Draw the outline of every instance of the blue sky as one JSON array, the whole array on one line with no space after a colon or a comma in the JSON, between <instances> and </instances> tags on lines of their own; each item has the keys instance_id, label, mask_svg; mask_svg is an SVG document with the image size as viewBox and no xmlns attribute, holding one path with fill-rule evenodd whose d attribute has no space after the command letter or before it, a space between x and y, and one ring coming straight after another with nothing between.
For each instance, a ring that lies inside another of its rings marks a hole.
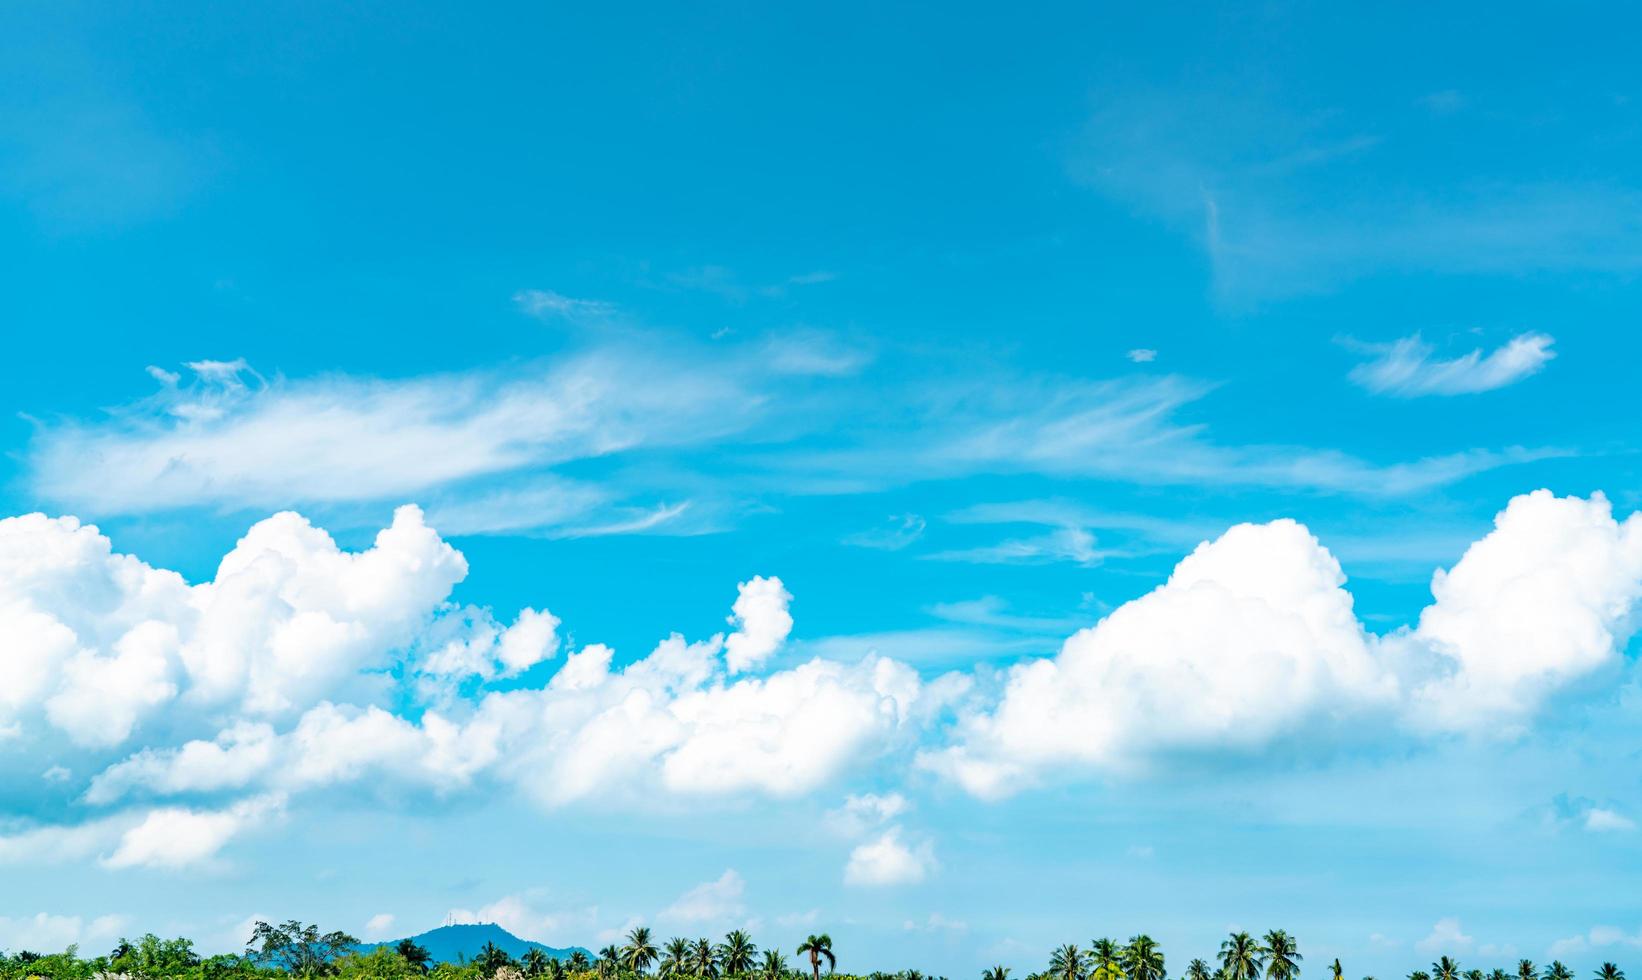
<instances>
[{"instance_id":1,"label":"blue sky","mask_svg":"<svg viewBox=\"0 0 1642 980\"><path fill-rule=\"evenodd\" d=\"M1582 969L1642 949L1638 683L1630 641L1642 570L1633 384L1642 242L1642 116L1629 13L1609 7L1072 7L604 5L597 10L293 4L272 8L40 3L0 13L0 408L0 680L0 863L0 947L46 946L153 929L231 949L252 916L304 917L378 939L457 919L497 919L530 939L595 946L637 921L689 936L750 924L765 944L830 930L845 968L1038 969L1054 944L1150 931L1177 970L1233 928L1296 932L1311 971L1339 955L1349 975L1397 976L1446 952L1476 967L1559 956Z\"/></svg>"}]
</instances>

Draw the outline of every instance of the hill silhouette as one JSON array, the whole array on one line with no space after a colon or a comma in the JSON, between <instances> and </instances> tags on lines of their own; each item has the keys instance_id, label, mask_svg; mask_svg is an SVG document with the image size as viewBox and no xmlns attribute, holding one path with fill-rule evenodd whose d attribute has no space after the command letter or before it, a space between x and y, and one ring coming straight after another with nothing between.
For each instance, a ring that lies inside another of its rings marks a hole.
<instances>
[{"instance_id":1,"label":"hill silhouette","mask_svg":"<svg viewBox=\"0 0 1642 980\"><path fill-rule=\"evenodd\" d=\"M496 923L445 925L408 938L428 950L434 962L457 962L473 960L488 941L517 959L533 948L539 949L552 958L566 959L579 950L591 956L590 952L580 947L557 948L517 937ZM403 940L398 939L379 943L362 944L360 948L367 951L379 947L393 947Z\"/></svg>"}]
</instances>

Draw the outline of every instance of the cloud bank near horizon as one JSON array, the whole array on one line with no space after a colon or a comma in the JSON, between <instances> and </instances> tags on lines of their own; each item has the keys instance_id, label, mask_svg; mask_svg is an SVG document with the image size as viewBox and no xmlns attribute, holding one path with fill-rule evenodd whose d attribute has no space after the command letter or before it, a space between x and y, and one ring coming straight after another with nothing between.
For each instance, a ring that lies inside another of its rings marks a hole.
<instances>
[{"instance_id":1,"label":"cloud bank near horizon","mask_svg":"<svg viewBox=\"0 0 1642 980\"><path fill-rule=\"evenodd\" d=\"M1432 579L1433 600L1412 625L1375 634L1358 619L1337 560L1305 527L1291 520L1237 525L1186 555L1163 584L1068 637L1056 655L1026 658L999 675L981 668L925 676L908 663L878 655L786 663L778 656L793 631L792 596L775 576L741 582L725 632L692 641L675 633L624 666L599 642L562 652L558 617L529 607L508 618L448 600L468 564L411 506L401 508L368 550L348 552L303 518L286 512L257 523L222 560L213 579L196 584L116 550L94 526L38 514L0 520L0 722L8 777L22 781L21 759L79 787L81 820L67 812L13 813L0 837L0 861L98 860L106 867L176 867L210 861L240 833L268 825L309 791L363 783L441 796L504 788L549 809L595 799L616 806L652 798L793 797L837 790L879 762L904 775L928 770L987 800L1084 773L1137 777L1180 756L1254 753L1297 736L1313 742L1523 735L1552 697L1616 673L1642 591L1642 515L1616 520L1605 497L1557 497L1545 489L1511 499L1488 534ZM906 800L858 826L845 880L871 886L917 881L938 867L928 843L898 820ZM188 848L167 844L186 823Z\"/></svg>"}]
</instances>

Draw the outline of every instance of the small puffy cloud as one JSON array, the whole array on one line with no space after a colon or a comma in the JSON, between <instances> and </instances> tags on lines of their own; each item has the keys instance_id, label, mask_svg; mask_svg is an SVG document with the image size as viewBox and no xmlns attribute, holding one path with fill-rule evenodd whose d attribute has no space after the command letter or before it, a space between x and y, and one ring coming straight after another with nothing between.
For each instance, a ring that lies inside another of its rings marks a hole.
<instances>
[{"instance_id":1,"label":"small puffy cloud","mask_svg":"<svg viewBox=\"0 0 1642 980\"><path fill-rule=\"evenodd\" d=\"M592 928L597 916L597 909L584 905L573 910L544 911L537 907L533 898L525 895L508 895L476 909L454 908L448 911L447 920L457 924L497 924L520 938L552 944L567 944L577 935L584 935Z\"/></svg>"},{"instance_id":2,"label":"small puffy cloud","mask_svg":"<svg viewBox=\"0 0 1642 980\"><path fill-rule=\"evenodd\" d=\"M724 923L744 915L746 910L743 901L745 881L734 869L728 869L715 880L702 883L688 890L658 914L658 918L666 922L692 925Z\"/></svg>"},{"instance_id":3,"label":"small puffy cloud","mask_svg":"<svg viewBox=\"0 0 1642 980\"><path fill-rule=\"evenodd\" d=\"M1433 954L1453 954L1468 952L1474 944L1473 936L1463 934L1458 918L1446 917L1435 923L1430 934L1423 939L1415 943L1415 948L1422 953Z\"/></svg>"},{"instance_id":4,"label":"small puffy cloud","mask_svg":"<svg viewBox=\"0 0 1642 980\"><path fill-rule=\"evenodd\" d=\"M395 915L389 913L380 913L371 917L366 923L363 930L363 935L367 940L378 941L392 938L395 921Z\"/></svg>"},{"instance_id":5,"label":"small puffy cloud","mask_svg":"<svg viewBox=\"0 0 1642 980\"><path fill-rule=\"evenodd\" d=\"M116 869L143 867L175 869L209 861L236 835L265 823L282 812L283 798L269 794L249 798L219 810L167 807L129 810L71 825L44 825L0 835L0 865L81 862L94 858L105 868Z\"/></svg>"},{"instance_id":6,"label":"small puffy cloud","mask_svg":"<svg viewBox=\"0 0 1642 980\"><path fill-rule=\"evenodd\" d=\"M899 817L910 809L910 804L904 796L894 792L885 794L866 793L849 795L842 806L828 814L829 820L838 831L848 836L857 836L868 832Z\"/></svg>"},{"instance_id":7,"label":"small puffy cloud","mask_svg":"<svg viewBox=\"0 0 1642 980\"><path fill-rule=\"evenodd\" d=\"M1593 807L1584 814L1584 829L1595 832L1630 832L1637 828L1636 821L1612 809L1601 807Z\"/></svg>"},{"instance_id":8,"label":"small puffy cloud","mask_svg":"<svg viewBox=\"0 0 1642 980\"><path fill-rule=\"evenodd\" d=\"M1400 397L1472 394L1504 387L1537 373L1554 357L1553 338L1543 333L1525 333L1487 354L1478 348L1458 358L1446 360L1433 358L1434 348L1416 334L1385 345L1359 345L1378 356L1352 369L1349 376L1354 383L1372 392Z\"/></svg>"},{"instance_id":9,"label":"small puffy cloud","mask_svg":"<svg viewBox=\"0 0 1642 980\"><path fill-rule=\"evenodd\" d=\"M1561 939L1552 944L1548 951L1551 957L1576 957L1595 949L1618 946L1642 949L1642 929L1631 931L1609 925L1599 925L1590 929L1587 933Z\"/></svg>"},{"instance_id":10,"label":"small puffy cloud","mask_svg":"<svg viewBox=\"0 0 1642 980\"><path fill-rule=\"evenodd\" d=\"M737 629L724 640L726 665L731 673L739 673L759 666L786 640L794 623L788 608L792 598L779 578L756 576L738 586L738 596L732 608L733 614L729 621Z\"/></svg>"},{"instance_id":11,"label":"small puffy cloud","mask_svg":"<svg viewBox=\"0 0 1642 980\"><path fill-rule=\"evenodd\" d=\"M32 916L12 918L0 916L0 950L16 951L26 949L42 952L56 952L64 950L71 945L83 945L111 942L130 927L130 918L120 915L103 915L88 920L76 915L55 915L42 912Z\"/></svg>"},{"instance_id":12,"label":"small puffy cloud","mask_svg":"<svg viewBox=\"0 0 1642 980\"><path fill-rule=\"evenodd\" d=\"M959 933L967 932L969 927L966 921L952 919L939 913L931 913L925 920L919 921L908 919L903 924L903 930L911 932L936 932Z\"/></svg>"},{"instance_id":13,"label":"small puffy cloud","mask_svg":"<svg viewBox=\"0 0 1642 980\"><path fill-rule=\"evenodd\" d=\"M101 860L104 866L115 869L135 867L178 868L199 863L215 856L227 842L242 831L262 822L281 809L283 800L273 797L264 797L245 801L221 811L199 811L182 808L164 808L152 810L139 823L122 833L114 852Z\"/></svg>"},{"instance_id":14,"label":"small puffy cloud","mask_svg":"<svg viewBox=\"0 0 1642 980\"><path fill-rule=\"evenodd\" d=\"M1154 349L1138 348L1127 352L1126 356L1131 362L1138 363L1149 363L1155 360L1158 352Z\"/></svg>"},{"instance_id":15,"label":"small puffy cloud","mask_svg":"<svg viewBox=\"0 0 1642 980\"><path fill-rule=\"evenodd\" d=\"M935 868L935 848L927 841L910 845L900 827L891 827L876 838L860 845L850 852L849 863L844 866L844 884L874 887L889 885L908 885L923 881L925 876Z\"/></svg>"}]
</instances>

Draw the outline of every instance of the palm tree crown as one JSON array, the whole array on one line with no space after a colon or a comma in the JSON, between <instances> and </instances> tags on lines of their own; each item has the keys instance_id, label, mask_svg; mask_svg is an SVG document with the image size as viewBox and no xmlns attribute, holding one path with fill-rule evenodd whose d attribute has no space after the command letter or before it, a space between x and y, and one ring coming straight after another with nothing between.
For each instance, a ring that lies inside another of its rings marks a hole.
<instances>
[{"instance_id":1,"label":"palm tree crown","mask_svg":"<svg viewBox=\"0 0 1642 980\"><path fill-rule=\"evenodd\" d=\"M630 931L620 952L621 963L636 974L643 975L658 956L658 952L651 940L651 933L649 927L637 926Z\"/></svg>"},{"instance_id":2,"label":"palm tree crown","mask_svg":"<svg viewBox=\"0 0 1642 980\"><path fill-rule=\"evenodd\" d=\"M1087 968L1086 960L1082 951L1074 944L1067 944L1055 950L1051 957L1048 973L1056 980L1084 980Z\"/></svg>"},{"instance_id":3,"label":"palm tree crown","mask_svg":"<svg viewBox=\"0 0 1642 980\"><path fill-rule=\"evenodd\" d=\"M752 971L757 948L745 931L737 929L727 934L724 941L716 949L719 965L725 976L740 976Z\"/></svg>"},{"instance_id":4,"label":"palm tree crown","mask_svg":"<svg viewBox=\"0 0 1642 980\"><path fill-rule=\"evenodd\" d=\"M1232 934L1221 944L1220 955L1222 970L1225 980L1256 980L1264 963L1264 951L1248 932L1238 932Z\"/></svg>"},{"instance_id":5,"label":"palm tree crown","mask_svg":"<svg viewBox=\"0 0 1642 980\"><path fill-rule=\"evenodd\" d=\"M784 956L777 950L772 948L765 951L758 971L760 980L782 980L788 972L788 967Z\"/></svg>"},{"instance_id":6,"label":"palm tree crown","mask_svg":"<svg viewBox=\"0 0 1642 980\"><path fill-rule=\"evenodd\" d=\"M1128 980L1164 980L1166 973L1164 955L1156 941L1147 935L1141 934L1131 938L1120 954L1120 966ZM1100 980L1108 980L1104 976Z\"/></svg>"},{"instance_id":7,"label":"palm tree crown","mask_svg":"<svg viewBox=\"0 0 1642 980\"><path fill-rule=\"evenodd\" d=\"M832 948L832 941L829 935L828 934L810 935L797 947L796 953L800 955L808 955L812 969L812 976L818 980L820 971L820 962L823 958L827 960L829 973L836 968L836 958Z\"/></svg>"},{"instance_id":8,"label":"palm tree crown","mask_svg":"<svg viewBox=\"0 0 1642 980\"><path fill-rule=\"evenodd\" d=\"M1297 942L1282 929L1270 930L1264 937L1262 951L1267 960L1265 974L1268 980L1294 980L1300 973L1299 963L1303 958L1297 949Z\"/></svg>"}]
</instances>

